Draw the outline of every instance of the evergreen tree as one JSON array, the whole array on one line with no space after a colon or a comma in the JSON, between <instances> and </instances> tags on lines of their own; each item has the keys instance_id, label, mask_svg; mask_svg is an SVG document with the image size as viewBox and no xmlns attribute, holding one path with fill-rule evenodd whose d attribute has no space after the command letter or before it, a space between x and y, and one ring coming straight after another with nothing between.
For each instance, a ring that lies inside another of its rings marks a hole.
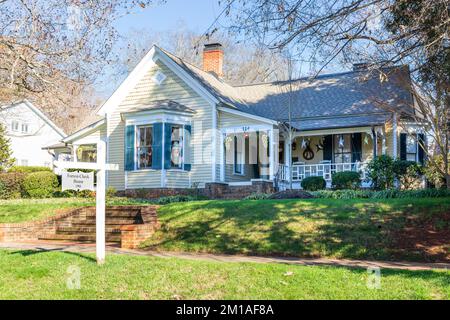
<instances>
[{"instance_id":1,"label":"evergreen tree","mask_svg":"<svg viewBox=\"0 0 450 320\"><path fill-rule=\"evenodd\" d=\"M15 160L12 156L12 152L10 146L10 139L6 137L6 131L5 127L1 124L0 125L0 171L1 171L10 167L14 164Z\"/></svg>"}]
</instances>

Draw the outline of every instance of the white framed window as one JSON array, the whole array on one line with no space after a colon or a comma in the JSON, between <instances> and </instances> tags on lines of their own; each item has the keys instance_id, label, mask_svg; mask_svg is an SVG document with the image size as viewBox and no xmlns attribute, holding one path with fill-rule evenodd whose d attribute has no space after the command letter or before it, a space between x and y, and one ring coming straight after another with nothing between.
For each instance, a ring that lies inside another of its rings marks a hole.
<instances>
[{"instance_id":1,"label":"white framed window","mask_svg":"<svg viewBox=\"0 0 450 320\"><path fill-rule=\"evenodd\" d=\"M13 120L11 124L11 130L15 132L19 131L19 122L15 120Z\"/></svg>"},{"instance_id":2,"label":"white framed window","mask_svg":"<svg viewBox=\"0 0 450 320\"><path fill-rule=\"evenodd\" d=\"M406 160L411 161L417 161L417 152L418 150L417 141L415 137L411 135L407 135L406 140Z\"/></svg>"},{"instance_id":3,"label":"white framed window","mask_svg":"<svg viewBox=\"0 0 450 320\"><path fill-rule=\"evenodd\" d=\"M20 165L23 166L28 166L28 160L24 159L23 158L20 162Z\"/></svg>"},{"instance_id":4,"label":"white framed window","mask_svg":"<svg viewBox=\"0 0 450 320\"><path fill-rule=\"evenodd\" d=\"M171 168L179 169L183 168L184 134L184 125L172 125L171 130L171 142L170 146L171 150L170 153L171 159Z\"/></svg>"},{"instance_id":5,"label":"white framed window","mask_svg":"<svg viewBox=\"0 0 450 320\"><path fill-rule=\"evenodd\" d=\"M234 142L234 168L233 173L237 175L242 175L244 174L245 152L245 138L241 135L235 135L233 140Z\"/></svg>"},{"instance_id":6,"label":"white framed window","mask_svg":"<svg viewBox=\"0 0 450 320\"><path fill-rule=\"evenodd\" d=\"M161 85L164 81L166 79L166 75L161 72L162 71L157 71L153 78L153 80L156 84Z\"/></svg>"},{"instance_id":7,"label":"white framed window","mask_svg":"<svg viewBox=\"0 0 450 320\"><path fill-rule=\"evenodd\" d=\"M24 133L28 133L29 131L29 125L26 123L22 123L21 126L21 132Z\"/></svg>"},{"instance_id":8,"label":"white framed window","mask_svg":"<svg viewBox=\"0 0 450 320\"><path fill-rule=\"evenodd\" d=\"M136 141L137 141L136 145L137 165L137 169L147 169L152 167L152 160L153 131L153 126L149 125L145 125L143 126L138 126L136 131L137 137Z\"/></svg>"}]
</instances>

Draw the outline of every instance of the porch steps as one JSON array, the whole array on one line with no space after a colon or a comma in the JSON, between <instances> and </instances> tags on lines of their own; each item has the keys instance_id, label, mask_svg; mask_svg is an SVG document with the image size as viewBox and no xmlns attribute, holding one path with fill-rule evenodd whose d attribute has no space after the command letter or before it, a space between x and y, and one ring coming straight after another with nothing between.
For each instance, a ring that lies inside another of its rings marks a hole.
<instances>
[{"instance_id":1,"label":"porch steps","mask_svg":"<svg viewBox=\"0 0 450 320\"><path fill-rule=\"evenodd\" d=\"M74 216L68 221L57 222L55 233L39 237L40 240L53 240L66 241L89 242L95 242L96 238L96 222L95 209L90 210L86 210ZM105 215L106 233L106 241L113 243L121 243L121 227L125 225L131 225L149 223L153 223L157 221L156 214L148 213L142 213L136 210L125 211L123 210L111 208L107 208Z\"/></svg>"}]
</instances>

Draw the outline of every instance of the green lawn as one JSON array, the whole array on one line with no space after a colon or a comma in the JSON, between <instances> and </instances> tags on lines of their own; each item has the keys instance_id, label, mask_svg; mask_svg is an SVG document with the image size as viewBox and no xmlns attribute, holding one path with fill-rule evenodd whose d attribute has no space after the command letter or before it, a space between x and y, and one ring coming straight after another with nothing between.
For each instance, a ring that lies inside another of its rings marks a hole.
<instances>
[{"instance_id":1,"label":"green lawn","mask_svg":"<svg viewBox=\"0 0 450 320\"><path fill-rule=\"evenodd\" d=\"M29 199L7 200L0 200L0 223L14 223L39 220L56 214L58 210L83 206L90 206L95 205L95 199L83 198L54 198L50 199ZM119 198L115 198L108 201L108 204L114 205L127 204L136 204L141 202L136 200Z\"/></svg>"},{"instance_id":2,"label":"green lawn","mask_svg":"<svg viewBox=\"0 0 450 320\"><path fill-rule=\"evenodd\" d=\"M281 264L227 263L183 260L109 254L105 265L100 267L96 265L93 255L57 252L14 251L0 250L0 299L450 299L450 271L424 271L418 272L386 270L381 270L381 289L372 289L367 286L368 274L365 269L352 269L333 267L316 267L292 266ZM74 267L79 268L81 289L75 290L67 288L67 280Z\"/></svg>"},{"instance_id":3,"label":"green lawn","mask_svg":"<svg viewBox=\"0 0 450 320\"><path fill-rule=\"evenodd\" d=\"M185 251L239 254L280 255L366 259L432 261L450 261L450 197L429 199L386 199L380 200L366 199L344 200L323 199L301 200L206 201L170 204L160 208L159 217L162 227L151 239L146 242L145 247L156 250Z\"/></svg>"}]
</instances>

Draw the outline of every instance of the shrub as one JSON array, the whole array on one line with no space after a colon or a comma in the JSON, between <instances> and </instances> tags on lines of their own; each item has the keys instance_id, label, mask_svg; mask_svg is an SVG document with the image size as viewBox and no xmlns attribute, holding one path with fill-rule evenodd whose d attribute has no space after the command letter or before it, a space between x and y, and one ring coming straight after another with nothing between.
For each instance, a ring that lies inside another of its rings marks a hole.
<instances>
[{"instance_id":1,"label":"shrub","mask_svg":"<svg viewBox=\"0 0 450 320\"><path fill-rule=\"evenodd\" d=\"M395 160L393 164L393 168L395 177L401 184L402 188L407 189L416 189L420 187L422 175L423 175L423 170L422 166L413 161L399 160Z\"/></svg>"},{"instance_id":2,"label":"shrub","mask_svg":"<svg viewBox=\"0 0 450 320\"><path fill-rule=\"evenodd\" d=\"M47 171L52 172L52 170L50 168L41 166L13 166L7 171L10 172L14 172L29 173Z\"/></svg>"},{"instance_id":3,"label":"shrub","mask_svg":"<svg viewBox=\"0 0 450 320\"><path fill-rule=\"evenodd\" d=\"M360 187L361 183L360 172L346 171L344 172L338 172L333 174L332 177L332 184L333 188L338 189L357 189Z\"/></svg>"},{"instance_id":4,"label":"shrub","mask_svg":"<svg viewBox=\"0 0 450 320\"><path fill-rule=\"evenodd\" d=\"M260 193L253 193L243 199L246 200L261 200L268 199L271 195L272 194Z\"/></svg>"},{"instance_id":5,"label":"shrub","mask_svg":"<svg viewBox=\"0 0 450 320\"><path fill-rule=\"evenodd\" d=\"M0 182L3 186L0 190L0 199L8 199L19 198L24 194L23 186L23 182L27 174L15 172L9 172L7 173L0 173Z\"/></svg>"},{"instance_id":6,"label":"shrub","mask_svg":"<svg viewBox=\"0 0 450 320\"><path fill-rule=\"evenodd\" d=\"M162 197L156 200L155 203L158 204L163 205L171 203L183 202L194 201L199 199L197 198L192 196L186 195L175 195L177 196L172 196Z\"/></svg>"},{"instance_id":7,"label":"shrub","mask_svg":"<svg viewBox=\"0 0 450 320\"><path fill-rule=\"evenodd\" d=\"M29 197L36 198L42 198L51 197L58 186L58 180L56 175L51 172L44 171L42 172L36 172L28 174L25 178L23 182L23 187L25 192Z\"/></svg>"},{"instance_id":8,"label":"shrub","mask_svg":"<svg viewBox=\"0 0 450 320\"><path fill-rule=\"evenodd\" d=\"M372 182L374 189L378 190L382 190L389 189L393 188L395 175L394 172L394 161L392 157L385 155L380 156L376 157L369 162L368 167L369 174L367 175Z\"/></svg>"},{"instance_id":9,"label":"shrub","mask_svg":"<svg viewBox=\"0 0 450 320\"><path fill-rule=\"evenodd\" d=\"M117 194L117 190L113 187L108 187L106 190L106 197L111 198L109 197L113 197Z\"/></svg>"},{"instance_id":10,"label":"shrub","mask_svg":"<svg viewBox=\"0 0 450 320\"><path fill-rule=\"evenodd\" d=\"M311 193L314 197L318 198L341 199L350 199L365 198L378 199L401 198L427 198L450 197L450 190L446 189L432 189L410 190L387 189L382 191L360 190L326 190L316 191Z\"/></svg>"},{"instance_id":11,"label":"shrub","mask_svg":"<svg viewBox=\"0 0 450 320\"><path fill-rule=\"evenodd\" d=\"M314 176L312 177L308 177L303 179L301 183L302 188L305 190L310 191L314 191L321 190L326 188L326 182L324 178L322 177L318 177Z\"/></svg>"},{"instance_id":12,"label":"shrub","mask_svg":"<svg viewBox=\"0 0 450 320\"><path fill-rule=\"evenodd\" d=\"M324 190L313 192L312 193L313 196L319 198L341 199L345 199L366 198L371 198L373 192L369 190L353 190L349 189L347 190L343 189L345 190Z\"/></svg>"},{"instance_id":13,"label":"shrub","mask_svg":"<svg viewBox=\"0 0 450 320\"><path fill-rule=\"evenodd\" d=\"M430 158L426 163L425 167L423 169L425 175L429 182L431 182L436 188L440 188L446 186L446 180L443 174L445 172L444 159L443 155L435 155ZM448 173L450 176L450 166ZM449 155L449 163L450 161L450 153Z\"/></svg>"}]
</instances>

